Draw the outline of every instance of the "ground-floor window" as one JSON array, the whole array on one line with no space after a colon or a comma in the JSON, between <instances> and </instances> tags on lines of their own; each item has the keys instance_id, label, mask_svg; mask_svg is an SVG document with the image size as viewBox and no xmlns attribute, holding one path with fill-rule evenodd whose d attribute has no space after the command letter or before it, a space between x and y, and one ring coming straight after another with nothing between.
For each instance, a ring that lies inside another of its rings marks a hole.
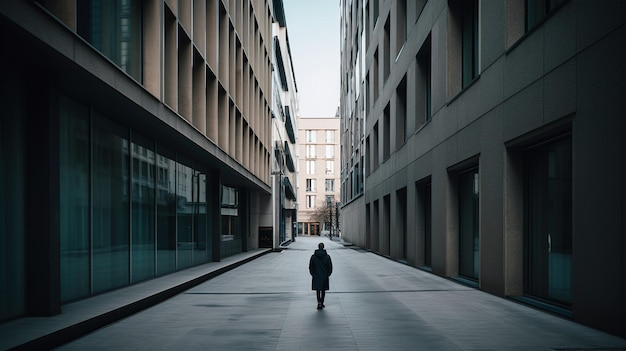
<instances>
[{"instance_id":1,"label":"ground-floor window","mask_svg":"<svg viewBox=\"0 0 626 351\"><path fill-rule=\"evenodd\" d=\"M572 299L572 138L568 135L544 144L530 148L524 153L525 179L525 235L524 256L525 262L524 281L526 294L570 306Z\"/></svg>"},{"instance_id":2,"label":"ground-floor window","mask_svg":"<svg viewBox=\"0 0 626 351\"><path fill-rule=\"evenodd\" d=\"M458 177L459 222L459 275L476 280L479 278L479 178L478 167L476 167L460 173Z\"/></svg>"},{"instance_id":3,"label":"ground-floor window","mask_svg":"<svg viewBox=\"0 0 626 351\"><path fill-rule=\"evenodd\" d=\"M221 253L222 257L228 256L241 251L241 242L242 238L239 227L239 194L236 188L226 186L222 186L221 205Z\"/></svg>"},{"instance_id":4,"label":"ground-floor window","mask_svg":"<svg viewBox=\"0 0 626 351\"><path fill-rule=\"evenodd\" d=\"M60 234L60 261L61 301L64 303L121 287L180 269L212 260L212 249L208 230L206 172L192 166L191 162L178 159L177 154L159 146L154 139L139 135L130 129L68 98L61 97L59 106Z\"/></svg>"},{"instance_id":5,"label":"ground-floor window","mask_svg":"<svg viewBox=\"0 0 626 351\"><path fill-rule=\"evenodd\" d=\"M319 236L320 234L320 223L318 222L298 222L298 235L315 236Z\"/></svg>"},{"instance_id":6,"label":"ground-floor window","mask_svg":"<svg viewBox=\"0 0 626 351\"><path fill-rule=\"evenodd\" d=\"M416 217L421 223L417 223L422 233L417 233L417 235L423 234L423 249L422 247L424 258L423 265L427 267L432 267L432 229L431 231L432 196L431 185L430 180L427 182L417 184L417 199L418 203Z\"/></svg>"},{"instance_id":7,"label":"ground-floor window","mask_svg":"<svg viewBox=\"0 0 626 351\"><path fill-rule=\"evenodd\" d=\"M10 65L2 64L6 69L2 69L3 77L0 83L0 215L0 320L7 320L25 313L27 301L25 297L26 285L25 270L26 253L26 222L25 199L27 195L27 175L26 164L27 156L24 147L25 118L22 114L21 106L25 106L23 93L26 89L22 85L27 85Z\"/></svg>"}]
</instances>

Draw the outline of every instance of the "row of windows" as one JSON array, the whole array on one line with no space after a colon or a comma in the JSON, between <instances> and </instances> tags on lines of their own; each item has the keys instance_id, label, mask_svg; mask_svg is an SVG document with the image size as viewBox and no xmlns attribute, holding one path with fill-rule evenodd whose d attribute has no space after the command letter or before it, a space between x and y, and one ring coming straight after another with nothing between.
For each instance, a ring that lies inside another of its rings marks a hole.
<instances>
[{"instance_id":1,"label":"row of windows","mask_svg":"<svg viewBox=\"0 0 626 351\"><path fill-rule=\"evenodd\" d=\"M431 37L429 33L414 59L415 70L408 71L396 87L394 97L383 106L382 115L366 138L366 154L369 155L367 171L370 173L387 160L393 151L401 148L412 135L432 118L432 48ZM452 97L471 84L479 75L479 0L448 0L449 9L448 46L451 58L448 62L448 97ZM382 47L384 56L380 58L379 47L374 51L372 66L365 77L366 93L372 95L373 99L365 98L367 111L377 102L380 92L390 73L390 63L396 62L396 56L401 50L392 55L389 51L390 26L386 23ZM547 16L556 10L566 0L529 0L524 3L515 0L512 4L520 3L522 10L518 12L526 15L526 31L532 30ZM399 24L397 37L406 39L406 27ZM383 60L382 74L384 79L383 84L379 83L380 70L379 60ZM410 84L415 87L414 93L409 97L407 87ZM398 7L406 10L406 0L399 0ZM391 126L395 121L395 128L391 131ZM404 12L399 11L398 17Z\"/></svg>"},{"instance_id":2,"label":"row of windows","mask_svg":"<svg viewBox=\"0 0 626 351\"><path fill-rule=\"evenodd\" d=\"M305 130L305 135L307 144L308 143L315 143L317 142L317 138L318 130ZM328 143L334 143L335 141L335 130L325 130L325 142Z\"/></svg>"},{"instance_id":3,"label":"row of windows","mask_svg":"<svg viewBox=\"0 0 626 351\"><path fill-rule=\"evenodd\" d=\"M306 207L307 209L311 209L330 206L335 204L335 196L333 195L325 195L325 200L324 202L320 204L316 203L317 196L315 195L307 195L306 198Z\"/></svg>"},{"instance_id":4,"label":"row of windows","mask_svg":"<svg viewBox=\"0 0 626 351\"><path fill-rule=\"evenodd\" d=\"M305 146L306 152L306 158L315 158L317 157L317 153L318 145L307 145ZM325 145L325 158L334 158L335 156L335 149L336 145Z\"/></svg>"},{"instance_id":5,"label":"row of windows","mask_svg":"<svg viewBox=\"0 0 626 351\"><path fill-rule=\"evenodd\" d=\"M307 178L306 181L306 192L316 192L317 190L317 179ZM335 179L325 179L325 191L328 192L334 192L335 190Z\"/></svg>"},{"instance_id":6,"label":"row of windows","mask_svg":"<svg viewBox=\"0 0 626 351\"><path fill-rule=\"evenodd\" d=\"M217 197L208 190L207 172L184 161L161 145L156 145L154 140L143 137L99 114L67 98L62 98L60 105L60 140L59 155L60 177L60 238L61 302L68 302L213 260L213 235L220 235L220 255L227 256L241 251L241 239L238 208L239 202L237 189L223 186L221 190L221 213L208 213L208 202ZM211 233L209 221L221 219L221 233Z\"/></svg>"},{"instance_id":7,"label":"row of windows","mask_svg":"<svg viewBox=\"0 0 626 351\"><path fill-rule=\"evenodd\" d=\"M570 306L572 301L573 252L572 233L572 134L566 134L521 150L511 150L511 160L523 174L518 175L522 181L509 184L515 189L510 193L518 193L524 205L515 208L523 219L523 287L525 295L538 298L560 306ZM434 255L451 253L434 250L433 241L443 242L446 233L433 231L432 220L446 220L438 228L456 227L457 236L456 240L458 265L455 270L461 278L479 283L481 268L481 213L490 210L481 203L481 182L479 160L475 159L462 169L448 169L451 196L456 198L456 205L451 208L441 201L433 202L431 176L416 182L413 189L402 188L393 193L385 195L366 204L366 240L372 250L387 255L393 254L391 245L399 245L402 249L394 254L406 259L408 255L409 235L417 239L411 242L423 243L413 255L419 258L417 265L431 267ZM408 200L414 198L415 204L409 207ZM441 214L448 211L454 211L450 216ZM413 197L407 195L410 190L417 195ZM408 208L415 208L415 213L408 213ZM409 217L415 220L409 228ZM396 232L390 232L393 224ZM439 215L433 215L433 211L438 211Z\"/></svg>"},{"instance_id":8,"label":"row of windows","mask_svg":"<svg viewBox=\"0 0 626 351\"><path fill-rule=\"evenodd\" d=\"M328 175L333 175L335 172L335 164L334 160L326 160L325 163L325 174ZM316 174L316 161L313 161L310 160L306 161L306 174L308 175L312 175Z\"/></svg>"}]
</instances>

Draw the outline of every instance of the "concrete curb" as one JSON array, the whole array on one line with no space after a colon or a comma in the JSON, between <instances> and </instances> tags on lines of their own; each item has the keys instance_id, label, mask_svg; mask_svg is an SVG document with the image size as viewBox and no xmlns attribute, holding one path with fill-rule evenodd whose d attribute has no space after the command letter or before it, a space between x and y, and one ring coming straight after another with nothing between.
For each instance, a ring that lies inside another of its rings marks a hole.
<instances>
[{"instance_id":1,"label":"concrete curb","mask_svg":"<svg viewBox=\"0 0 626 351\"><path fill-rule=\"evenodd\" d=\"M149 296L124 305L120 307L58 330L21 344L10 348L7 350L47 350L55 348L79 338L101 328L160 303L172 297L200 284L271 252L271 250L266 250L257 254L235 262L226 266L214 270L195 278L166 289L155 293Z\"/></svg>"}]
</instances>

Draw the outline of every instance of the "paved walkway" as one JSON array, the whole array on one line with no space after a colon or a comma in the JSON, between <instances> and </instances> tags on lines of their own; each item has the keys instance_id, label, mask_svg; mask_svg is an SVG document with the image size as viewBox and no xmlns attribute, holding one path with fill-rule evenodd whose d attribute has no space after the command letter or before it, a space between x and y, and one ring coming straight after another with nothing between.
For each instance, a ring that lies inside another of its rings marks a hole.
<instances>
[{"instance_id":1,"label":"paved walkway","mask_svg":"<svg viewBox=\"0 0 626 351\"><path fill-rule=\"evenodd\" d=\"M476 290L356 248L347 247L327 239L300 237L282 253L270 253L188 290L166 301L66 345L58 350L365 350L626 350L626 341L549 314ZM308 274L308 259L319 241L324 241L333 260L334 270L325 310L316 310L315 293L310 290L310 278Z\"/></svg>"}]
</instances>

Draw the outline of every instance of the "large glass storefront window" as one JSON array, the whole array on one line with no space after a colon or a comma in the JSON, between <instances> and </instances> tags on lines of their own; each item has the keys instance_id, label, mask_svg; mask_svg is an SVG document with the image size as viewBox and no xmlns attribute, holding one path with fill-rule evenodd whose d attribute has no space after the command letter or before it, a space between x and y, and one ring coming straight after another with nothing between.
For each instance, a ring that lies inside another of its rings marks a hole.
<instances>
[{"instance_id":1,"label":"large glass storefront window","mask_svg":"<svg viewBox=\"0 0 626 351\"><path fill-rule=\"evenodd\" d=\"M21 80L18 74L10 72L14 67L4 64L0 70L3 74L0 83L0 249L0 320L9 319L23 314L26 308L25 293L26 280L25 275L25 242L26 234L25 219L26 177L26 156L24 148L24 118L21 110L26 90L19 87Z\"/></svg>"},{"instance_id":2,"label":"large glass storefront window","mask_svg":"<svg viewBox=\"0 0 626 351\"><path fill-rule=\"evenodd\" d=\"M177 154L157 144L155 140L141 135L65 97L60 98L60 146L59 150L60 170L61 301L65 303L210 261L212 248L208 225L206 172L191 166L194 162L177 160ZM241 237L237 230L237 221L233 220L228 230L234 236L229 241L238 243L237 250L229 253L241 252ZM230 196L227 204L237 219L237 197Z\"/></svg>"},{"instance_id":3,"label":"large glass storefront window","mask_svg":"<svg viewBox=\"0 0 626 351\"><path fill-rule=\"evenodd\" d=\"M114 289L129 284L129 278L129 151L128 130L110 120L96 114L93 119L93 201L92 205L93 211L93 292L96 293Z\"/></svg>"},{"instance_id":4,"label":"large glass storefront window","mask_svg":"<svg viewBox=\"0 0 626 351\"><path fill-rule=\"evenodd\" d=\"M206 262L211 259L211 248L210 241L208 238L208 227L207 222L208 218L207 213L207 188L206 183L207 177L205 173L194 170L193 178L194 188L194 241L196 242L195 249L193 256L193 260L194 264L198 264Z\"/></svg>"},{"instance_id":5,"label":"large glass storefront window","mask_svg":"<svg viewBox=\"0 0 626 351\"><path fill-rule=\"evenodd\" d=\"M193 172L192 168L179 163L177 167L177 196L178 202L177 206L178 236L178 268L188 267L193 264L192 259L193 252L196 244L193 239L193 188Z\"/></svg>"},{"instance_id":6,"label":"large glass storefront window","mask_svg":"<svg viewBox=\"0 0 626 351\"><path fill-rule=\"evenodd\" d=\"M222 258L236 253L241 252L241 234L238 225L238 204L239 202L237 189L230 187L222 186L221 203L221 229L222 233L221 238L221 252Z\"/></svg>"},{"instance_id":7,"label":"large glass storefront window","mask_svg":"<svg viewBox=\"0 0 626 351\"><path fill-rule=\"evenodd\" d=\"M571 135L557 140L530 149L525 152L525 168L526 172L525 183L526 204L525 215L525 294L549 300L570 306L572 297L572 156Z\"/></svg>"},{"instance_id":8,"label":"large glass storefront window","mask_svg":"<svg viewBox=\"0 0 626 351\"><path fill-rule=\"evenodd\" d=\"M60 148L59 152L60 170L60 238L61 302L72 301L90 294L90 223L89 205L90 201L90 171L89 112L88 108L80 105L68 99L60 98Z\"/></svg>"},{"instance_id":9,"label":"large glass storefront window","mask_svg":"<svg viewBox=\"0 0 626 351\"><path fill-rule=\"evenodd\" d=\"M170 152L159 148L159 154L157 157L157 274L162 275L176 270L176 199L176 163L173 159L175 156ZM161 155L164 152L167 156Z\"/></svg>"},{"instance_id":10,"label":"large glass storefront window","mask_svg":"<svg viewBox=\"0 0 626 351\"><path fill-rule=\"evenodd\" d=\"M132 202L131 216L132 220L131 229L132 234L131 241L132 273L131 280L134 282L143 280L155 276L155 185L156 179L155 168L155 155L153 142L133 134L133 141L131 149L132 159L132 182L131 186Z\"/></svg>"},{"instance_id":11,"label":"large glass storefront window","mask_svg":"<svg viewBox=\"0 0 626 351\"><path fill-rule=\"evenodd\" d=\"M473 168L459 174L459 242L459 274L470 279L479 279L479 177L478 168Z\"/></svg>"}]
</instances>

